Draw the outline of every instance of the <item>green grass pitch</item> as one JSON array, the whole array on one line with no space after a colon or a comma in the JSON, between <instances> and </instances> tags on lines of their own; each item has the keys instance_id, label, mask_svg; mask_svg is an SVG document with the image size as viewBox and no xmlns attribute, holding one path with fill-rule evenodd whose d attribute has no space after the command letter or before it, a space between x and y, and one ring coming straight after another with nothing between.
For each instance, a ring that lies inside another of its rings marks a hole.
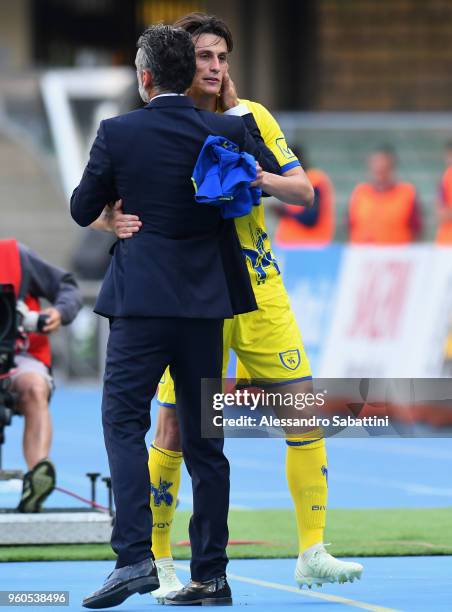
<instances>
[{"instance_id":1,"label":"green grass pitch","mask_svg":"<svg viewBox=\"0 0 452 612\"><path fill-rule=\"evenodd\" d=\"M333 509L328 512L328 525L324 540L330 543L329 552L338 557L365 556L449 555L452 551L452 508L422 509ZM290 510L231 510L229 519L230 539L260 542L251 544L228 546L229 558L269 558L296 557L298 552L294 513ZM0 561L89 560L114 559L110 546L106 544L78 545L0 546ZM190 547L176 543L188 540L189 511L177 511L172 533L173 555L176 559L190 559Z\"/></svg>"}]
</instances>

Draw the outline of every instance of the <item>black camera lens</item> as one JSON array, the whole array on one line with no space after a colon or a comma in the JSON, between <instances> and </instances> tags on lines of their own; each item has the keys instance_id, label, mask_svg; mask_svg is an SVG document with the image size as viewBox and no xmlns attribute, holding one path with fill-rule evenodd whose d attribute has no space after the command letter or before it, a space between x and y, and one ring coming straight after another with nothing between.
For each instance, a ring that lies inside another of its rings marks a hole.
<instances>
[{"instance_id":1,"label":"black camera lens","mask_svg":"<svg viewBox=\"0 0 452 612\"><path fill-rule=\"evenodd\" d=\"M49 315L47 314L40 314L37 321L37 325L36 328L38 332L42 332L44 327L46 326Z\"/></svg>"},{"instance_id":2,"label":"black camera lens","mask_svg":"<svg viewBox=\"0 0 452 612\"><path fill-rule=\"evenodd\" d=\"M5 406L0 406L0 427L10 425L13 413L13 411L9 408Z\"/></svg>"},{"instance_id":3,"label":"black camera lens","mask_svg":"<svg viewBox=\"0 0 452 612\"><path fill-rule=\"evenodd\" d=\"M13 327L15 322L13 309L12 304L7 301L6 299L2 299L3 296L0 296L0 341L6 337L11 335L11 330Z\"/></svg>"}]
</instances>

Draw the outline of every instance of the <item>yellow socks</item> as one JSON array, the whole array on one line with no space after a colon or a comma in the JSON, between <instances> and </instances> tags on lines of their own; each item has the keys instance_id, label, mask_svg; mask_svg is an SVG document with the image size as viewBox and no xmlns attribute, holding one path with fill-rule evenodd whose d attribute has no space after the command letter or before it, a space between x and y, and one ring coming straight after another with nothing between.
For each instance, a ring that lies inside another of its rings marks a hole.
<instances>
[{"instance_id":1,"label":"yellow socks","mask_svg":"<svg viewBox=\"0 0 452 612\"><path fill-rule=\"evenodd\" d=\"M149 453L149 468L151 484L151 491L150 502L153 518L152 541L152 549L155 559L171 557L170 532L176 507L177 496L180 484L182 456L182 452L173 451L160 448L152 443Z\"/></svg>"},{"instance_id":2,"label":"yellow socks","mask_svg":"<svg viewBox=\"0 0 452 612\"><path fill-rule=\"evenodd\" d=\"M287 439L286 474L289 488L294 502L299 540L299 552L303 552L312 545L322 542L325 525L327 500L327 462L324 438L314 439L304 437ZM151 494L150 503L153 516L152 549L155 559L171 557L170 538L170 531L174 516L180 481L182 453L160 448L152 443L149 454L149 467L151 483Z\"/></svg>"},{"instance_id":3,"label":"yellow socks","mask_svg":"<svg viewBox=\"0 0 452 612\"><path fill-rule=\"evenodd\" d=\"M286 440L287 447L286 462L286 474L289 488L294 502L299 540L299 552L302 553L312 545L323 542L323 533L325 526L327 498L327 462L324 438L313 439L311 434L310 438L303 437Z\"/></svg>"}]
</instances>

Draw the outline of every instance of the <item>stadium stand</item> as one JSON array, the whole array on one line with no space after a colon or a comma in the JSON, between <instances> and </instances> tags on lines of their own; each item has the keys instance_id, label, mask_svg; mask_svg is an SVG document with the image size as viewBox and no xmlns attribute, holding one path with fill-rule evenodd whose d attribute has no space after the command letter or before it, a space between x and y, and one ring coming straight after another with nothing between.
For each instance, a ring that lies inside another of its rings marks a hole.
<instances>
[{"instance_id":1,"label":"stadium stand","mask_svg":"<svg viewBox=\"0 0 452 612\"><path fill-rule=\"evenodd\" d=\"M14 236L42 254L43 258L62 266L67 265L77 236L67 213L67 206L60 184L55 160L47 135L47 121L42 107L39 103L38 78L28 77L19 84L15 79L14 83L2 81L0 100L0 199L3 206L8 206L10 214L3 214L0 229L0 238Z\"/></svg>"},{"instance_id":2,"label":"stadium stand","mask_svg":"<svg viewBox=\"0 0 452 612\"><path fill-rule=\"evenodd\" d=\"M366 157L371 149L384 143L389 143L396 151L399 161L399 174L402 180L407 180L414 183L418 191L425 218L424 239L430 240L434 237L436 223L434 203L443 166L442 156L444 144L452 135L450 120L445 114L422 115L417 113L406 114L401 113L280 113L278 118L285 130L288 142L303 146L309 150L311 163L324 169L330 176L336 191L336 205L337 225L336 240L343 241L346 237L344 224L348 201L353 188L357 183L366 179Z\"/></svg>"}]
</instances>

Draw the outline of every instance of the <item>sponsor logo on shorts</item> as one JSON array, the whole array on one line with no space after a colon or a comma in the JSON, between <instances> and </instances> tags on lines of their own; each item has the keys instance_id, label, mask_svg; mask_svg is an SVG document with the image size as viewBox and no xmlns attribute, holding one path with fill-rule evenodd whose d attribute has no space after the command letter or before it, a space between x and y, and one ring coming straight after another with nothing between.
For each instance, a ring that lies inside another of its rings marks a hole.
<instances>
[{"instance_id":1,"label":"sponsor logo on shorts","mask_svg":"<svg viewBox=\"0 0 452 612\"><path fill-rule=\"evenodd\" d=\"M290 370L295 370L299 367L301 360L300 353L298 349L289 350L284 352L279 353L280 360L284 367Z\"/></svg>"}]
</instances>

